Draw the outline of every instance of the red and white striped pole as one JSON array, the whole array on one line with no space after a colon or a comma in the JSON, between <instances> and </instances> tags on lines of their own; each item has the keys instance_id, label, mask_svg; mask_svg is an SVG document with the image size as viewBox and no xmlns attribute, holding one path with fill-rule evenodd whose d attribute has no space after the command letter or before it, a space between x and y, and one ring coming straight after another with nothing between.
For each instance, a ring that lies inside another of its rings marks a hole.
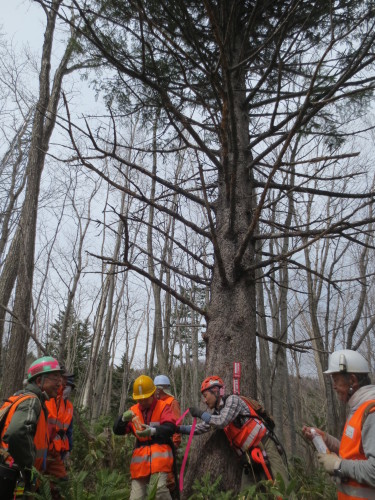
<instances>
[{"instance_id":1,"label":"red and white striped pole","mask_svg":"<svg viewBox=\"0 0 375 500\"><path fill-rule=\"evenodd\" d=\"M233 365L233 394L238 395L240 394L240 388L241 368L241 363L239 362L234 362Z\"/></svg>"}]
</instances>

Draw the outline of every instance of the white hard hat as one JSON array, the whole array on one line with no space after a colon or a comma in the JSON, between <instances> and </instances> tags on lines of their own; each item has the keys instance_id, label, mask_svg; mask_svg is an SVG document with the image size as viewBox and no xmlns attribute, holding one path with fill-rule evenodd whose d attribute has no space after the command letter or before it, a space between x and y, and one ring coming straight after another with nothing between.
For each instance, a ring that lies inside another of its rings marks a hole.
<instances>
[{"instance_id":1,"label":"white hard hat","mask_svg":"<svg viewBox=\"0 0 375 500\"><path fill-rule=\"evenodd\" d=\"M353 373L368 373L370 372L368 364L364 357L356 351L346 349L336 351L330 354L328 364L328 369L323 373L328 374L344 372Z\"/></svg>"},{"instance_id":2,"label":"white hard hat","mask_svg":"<svg viewBox=\"0 0 375 500\"><path fill-rule=\"evenodd\" d=\"M170 386L170 382L169 378L165 375L159 375L155 377L154 382L155 386Z\"/></svg>"}]
</instances>

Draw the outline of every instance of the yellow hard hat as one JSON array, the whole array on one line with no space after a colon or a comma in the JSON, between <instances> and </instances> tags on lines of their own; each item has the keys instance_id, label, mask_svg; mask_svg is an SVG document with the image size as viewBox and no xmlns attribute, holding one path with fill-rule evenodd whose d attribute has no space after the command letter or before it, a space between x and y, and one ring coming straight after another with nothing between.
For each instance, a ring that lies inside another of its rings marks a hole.
<instances>
[{"instance_id":1,"label":"yellow hard hat","mask_svg":"<svg viewBox=\"0 0 375 500\"><path fill-rule=\"evenodd\" d=\"M156 390L156 388L153 381L150 377L145 375L140 375L135 381L133 387L133 400L139 400L148 398L153 395Z\"/></svg>"}]
</instances>

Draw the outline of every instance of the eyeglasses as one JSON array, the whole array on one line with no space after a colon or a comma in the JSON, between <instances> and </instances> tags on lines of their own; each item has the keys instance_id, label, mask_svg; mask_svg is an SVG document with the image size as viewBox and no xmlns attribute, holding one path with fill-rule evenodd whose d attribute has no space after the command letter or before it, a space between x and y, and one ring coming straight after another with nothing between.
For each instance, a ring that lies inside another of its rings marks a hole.
<instances>
[{"instance_id":1,"label":"eyeglasses","mask_svg":"<svg viewBox=\"0 0 375 500\"><path fill-rule=\"evenodd\" d=\"M44 375L46 376L44 377L52 381L57 381L62 379L61 374L55 373L53 374Z\"/></svg>"}]
</instances>

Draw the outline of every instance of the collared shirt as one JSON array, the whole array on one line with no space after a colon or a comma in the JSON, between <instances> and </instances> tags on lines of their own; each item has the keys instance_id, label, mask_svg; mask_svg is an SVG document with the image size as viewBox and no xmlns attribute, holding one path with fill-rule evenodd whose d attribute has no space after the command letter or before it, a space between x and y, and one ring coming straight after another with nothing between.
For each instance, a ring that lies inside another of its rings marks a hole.
<instances>
[{"instance_id":1,"label":"collared shirt","mask_svg":"<svg viewBox=\"0 0 375 500\"><path fill-rule=\"evenodd\" d=\"M161 392L159 396L159 399L163 401L171 397L173 397L173 399L170 405L169 405L174 416L176 420L176 421L180 418L181 414L180 404L179 403L173 396L168 393ZM175 433L172 439L175 446L177 448L180 446L181 442L181 434L177 433Z\"/></svg>"}]
</instances>

